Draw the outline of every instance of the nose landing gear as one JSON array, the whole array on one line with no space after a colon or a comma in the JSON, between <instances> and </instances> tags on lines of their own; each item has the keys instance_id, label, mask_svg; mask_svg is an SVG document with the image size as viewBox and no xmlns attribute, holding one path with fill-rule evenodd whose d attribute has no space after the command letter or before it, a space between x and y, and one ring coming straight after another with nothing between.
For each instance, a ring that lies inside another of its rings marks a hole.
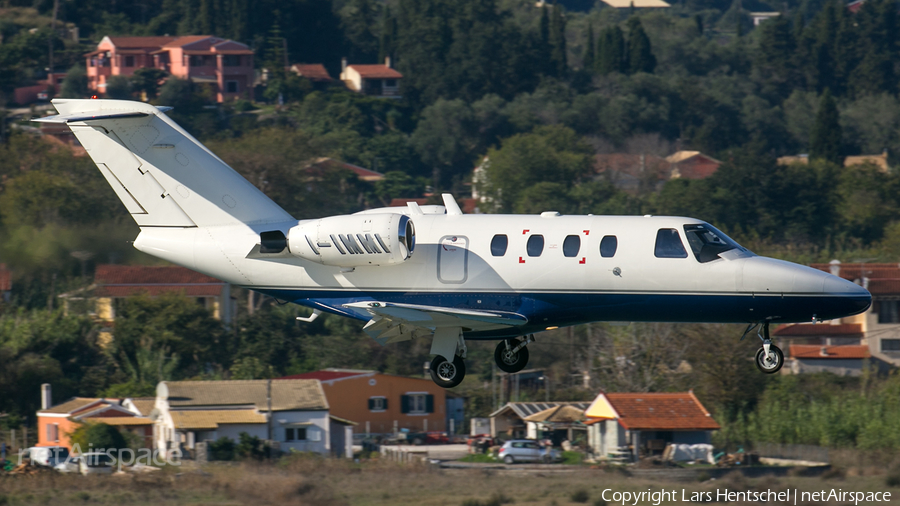
<instances>
[{"instance_id":1,"label":"nose landing gear","mask_svg":"<svg viewBox=\"0 0 900 506\"><path fill-rule=\"evenodd\" d=\"M773 374L779 371L782 367L784 363L784 355L781 349L774 345L771 340L769 332L769 321L760 323L750 324L744 333L744 337L755 328L757 328L757 334L762 343L762 347L757 351L755 360L757 368L762 372L766 374Z\"/></svg>"}]
</instances>

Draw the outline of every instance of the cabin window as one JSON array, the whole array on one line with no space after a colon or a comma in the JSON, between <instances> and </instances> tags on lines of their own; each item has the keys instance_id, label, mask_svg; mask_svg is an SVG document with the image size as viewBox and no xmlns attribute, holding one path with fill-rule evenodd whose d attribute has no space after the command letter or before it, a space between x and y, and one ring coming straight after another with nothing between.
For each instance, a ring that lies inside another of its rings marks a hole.
<instances>
[{"instance_id":1,"label":"cabin window","mask_svg":"<svg viewBox=\"0 0 900 506\"><path fill-rule=\"evenodd\" d=\"M507 250L508 246L508 239L507 235L499 234L494 236L491 242L491 255L497 257L504 256Z\"/></svg>"},{"instance_id":2,"label":"cabin window","mask_svg":"<svg viewBox=\"0 0 900 506\"><path fill-rule=\"evenodd\" d=\"M658 258L687 258L687 253L676 229L659 229L657 234L655 248L655 256Z\"/></svg>"},{"instance_id":3,"label":"cabin window","mask_svg":"<svg viewBox=\"0 0 900 506\"><path fill-rule=\"evenodd\" d=\"M578 255L580 248L580 237L577 235L570 235L565 238L563 245L563 252L565 257L575 257Z\"/></svg>"},{"instance_id":4,"label":"cabin window","mask_svg":"<svg viewBox=\"0 0 900 506\"><path fill-rule=\"evenodd\" d=\"M739 245L719 231L708 225L684 225L687 240L696 259L701 263L706 263L720 258L720 254L726 251L738 248L742 249Z\"/></svg>"},{"instance_id":5,"label":"cabin window","mask_svg":"<svg viewBox=\"0 0 900 506\"><path fill-rule=\"evenodd\" d=\"M600 243L600 251L601 257L608 258L614 257L617 250L617 236L604 236Z\"/></svg>"},{"instance_id":6,"label":"cabin window","mask_svg":"<svg viewBox=\"0 0 900 506\"><path fill-rule=\"evenodd\" d=\"M544 247L544 239L542 235L531 235L528 240L526 247L527 255L530 257L537 257L541 255Z\"/></svg>"}]
</instances>

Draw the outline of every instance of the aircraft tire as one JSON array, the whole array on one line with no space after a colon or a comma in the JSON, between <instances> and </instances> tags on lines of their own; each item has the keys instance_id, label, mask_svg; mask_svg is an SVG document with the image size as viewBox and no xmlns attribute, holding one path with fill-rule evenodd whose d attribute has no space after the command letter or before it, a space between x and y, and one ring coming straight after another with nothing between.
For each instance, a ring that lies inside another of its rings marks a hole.
<instances>
[{"instance_id":1,"label":"aircraft tire","mask_svg":"<svg viewBox=\"0 0 900 506\"><path fill-rule=\"evenodd\" d=\"M501 341L495 349L494 357L497 365L500 370L507 373L516 373L522 370L527 366L529 359L528 347L524 347L512 355L508 355L506 351L506 341ZM511 347L517 344L513 339L510 343Z\"/></svg>"},{"instance_id":2,"label":"aircraft tire","mask_svg":"<svg viewBox=\"0 0 900 506\"><path fill-rule=\"evenodd\" d=\"M782 350L774 345L770 345L770 350L775 356L774 362L765 356L764 348L759 349L756 355L756 365L760 371L766 374L773 374L778 372L782 367L784 363L784 356Z\"/></svg>"},{"instance_id":3,"label":"aircraft tire","mask_svg":"<svg viewBox=\"0 0 900 506\"><path fill-rule=\"evenodd\" d=\"M449 362L443 357L439 355L432 360L429 372L435 384L443 388L452 388L457 386L461 383L465 376L466 372L465 364L462 358L457 355L452 362Z\"/></svg>"}]
</instances>

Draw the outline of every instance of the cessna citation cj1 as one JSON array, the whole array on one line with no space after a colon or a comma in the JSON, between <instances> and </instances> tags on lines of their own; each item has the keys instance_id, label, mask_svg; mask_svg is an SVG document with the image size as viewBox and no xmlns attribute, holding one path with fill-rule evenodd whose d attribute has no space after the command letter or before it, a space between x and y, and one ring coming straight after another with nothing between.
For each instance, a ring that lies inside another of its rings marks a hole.
<instances>
[{"instance_id":1,"label":"cessna citation cj1","mask_svg":"<svg viewBox=\"0 0 900 506\"><path fill-rule=\"evenodd\" d=\"M431 377L444 388L458 386L465 374L466 340L500 340L494 355L498 368L509 373L521 371L528 362L528 347L537 331L598 321L747 323L745 336L755 329L762 345L756 356L757 367L767 374L780 370L785 357L769 338L769 323L829 320L859 313L869 308L872 296L861 286L815 269L755 255L704 221L684 217L562 216L553 211L535 215L464 215L451 195L443 195L444 206L409 206L368 210L356 214L297 221L164 114L170 108L129 101L55 99L53 103L60 114L34 120L68 125L142 230L133 245L141 251L228 282L311 308L310 322L324 311L365 321L364 331L381 344L432 336Z\"/></svg>"}]
</instances>

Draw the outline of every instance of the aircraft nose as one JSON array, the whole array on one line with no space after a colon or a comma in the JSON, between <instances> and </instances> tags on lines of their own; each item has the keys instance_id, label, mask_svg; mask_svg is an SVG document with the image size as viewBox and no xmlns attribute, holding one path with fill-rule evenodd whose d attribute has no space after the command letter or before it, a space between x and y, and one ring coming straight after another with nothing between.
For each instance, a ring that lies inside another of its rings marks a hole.
<instances>
[{"instance_id":1,"label":"aircraft nose","mask_svg":"<svg viewBox=\"0 0 900 506\"><path fill-rule=\"evenodd\" d=\"M867 310L871 304L871 294L867 289L848 280L828 274L823 287L823 293L830 296L839 297L845 300L849 310L853 312L849 314L856 314Z\"/></svg>"}]
</instances>

